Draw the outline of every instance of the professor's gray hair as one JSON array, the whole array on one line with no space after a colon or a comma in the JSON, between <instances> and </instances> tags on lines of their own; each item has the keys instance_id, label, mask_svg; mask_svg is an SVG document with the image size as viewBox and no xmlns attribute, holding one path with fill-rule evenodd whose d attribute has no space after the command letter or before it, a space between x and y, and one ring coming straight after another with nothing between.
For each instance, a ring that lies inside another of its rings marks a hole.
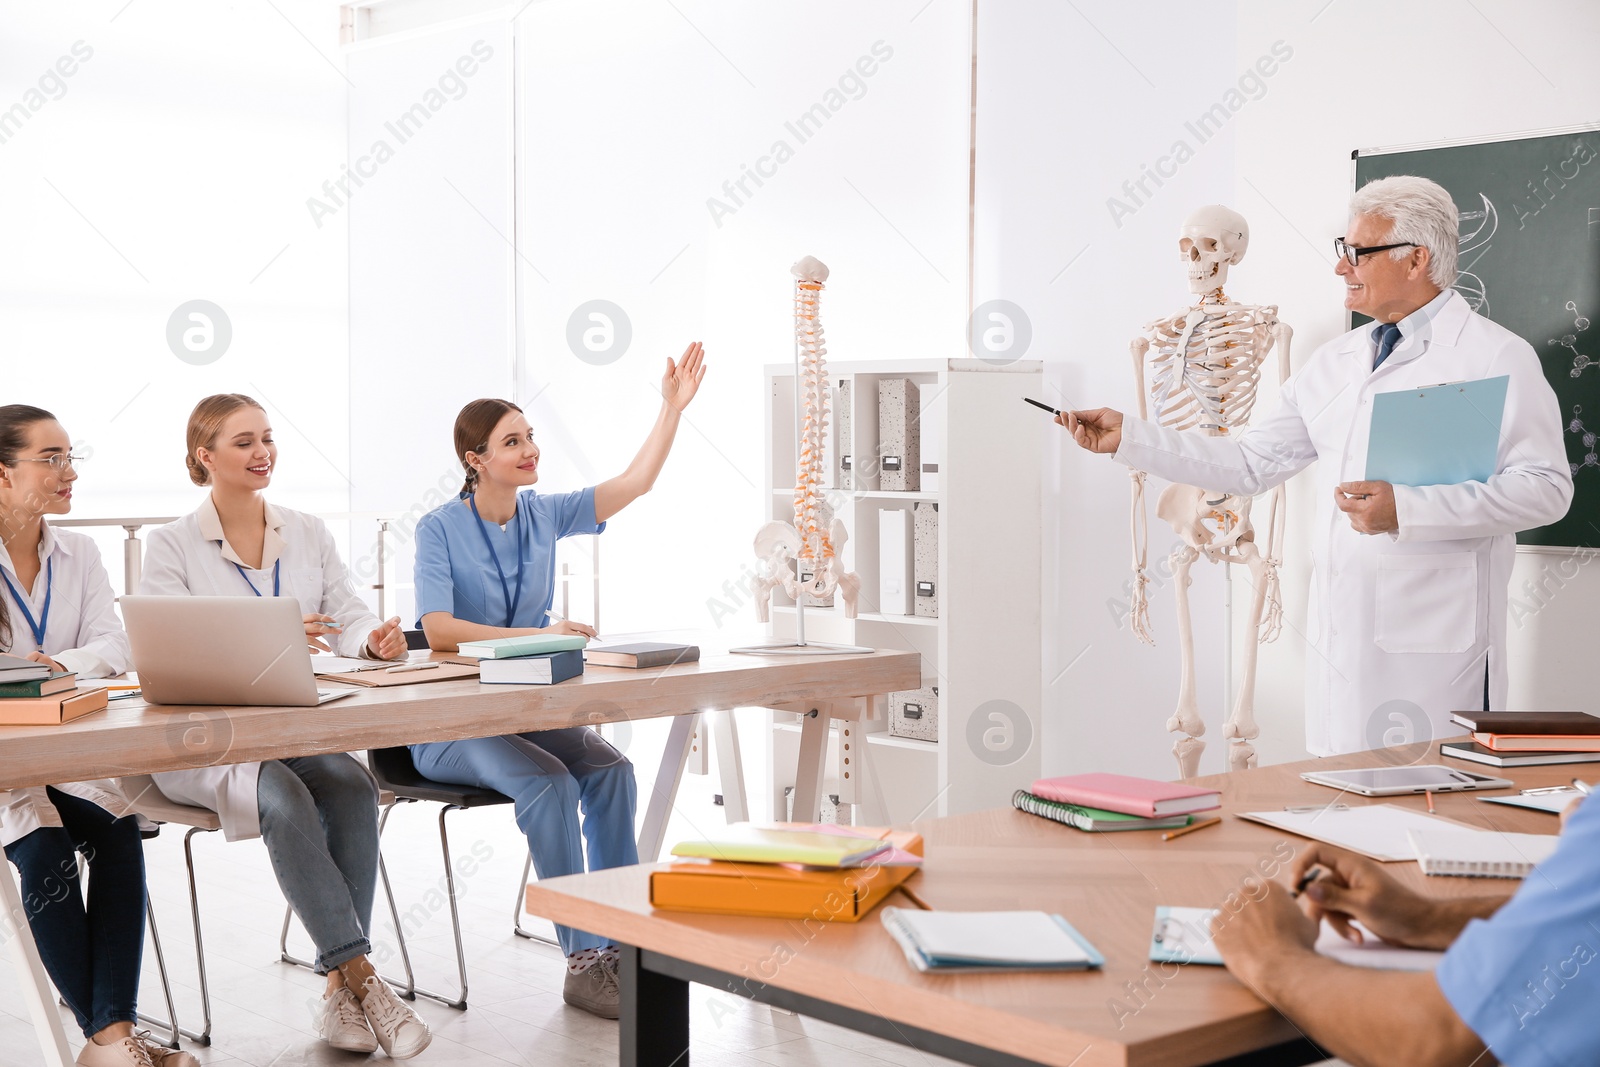
<instances>
[{"instance_id":1,"label":"professor's gray hair","mask_svg":"<svg viewBox=\"0 0 1600 1067\"><path fill-rule=\"evenodd\" d=\"M1372 181L1361 187L1351 200L1350 214L1378 216L1391 220L1394 225L1384 243L1405 242L1429 249L1431 256L1429 278L1440 290L1450 289L1456 281L1459 239L1459 215L1451 195L1436 182L1419 176L1398 175ZM1399 259L1411 254L1409 249L1394 249L1391 258Z\"/></svg>"}]
</instances>

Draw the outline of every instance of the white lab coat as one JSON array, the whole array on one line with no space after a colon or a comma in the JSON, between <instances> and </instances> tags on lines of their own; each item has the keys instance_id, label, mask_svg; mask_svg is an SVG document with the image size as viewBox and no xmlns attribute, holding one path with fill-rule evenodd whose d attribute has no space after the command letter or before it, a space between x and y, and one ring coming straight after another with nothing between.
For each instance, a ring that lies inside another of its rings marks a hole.
<instances>
[{"instance_id":1,"label":"white lab coat","mask_svg":"<svg viewBox=\"0 0 1600 1067\"><path fill-rule=\"evenodd\" d=\"M368 635L382 624L357 594L325 522L311 515L266 504L266 532L261 569L247 567L227 542L209 493L196 512L150 532L139 589L142 595L253 596L246 580L265 597L273 594L273 564L281 559L279 594L298 599L303 614L327 614L343 625L342 633L324 638L338 655L361 657ZM250 763L165 772L153 776L158 787L168 799L218 812L225 837L231 841L260 836L257 790L260 763ZM246 575L241 575L235 564L245 567Z\"/></svg>"},{"instance_id":2,"label":"white lab coat","mask_svg":"<svg viewBox=\"0 0 1600 1067\"><path fill-rule=\"evenodd\" d=\"M34 618L47 626L42 649L15 605L9 603L11 626L9 652L20 657L40 650L79 676L80 681L123 673L129 667L129 641L114 608L114 594L93 538L72 530L53 528L46 522L39 547L40 569L32 588L24 588L5 546L0 543L0 566L21 594ZM9 845L41 827L61 827L59 814L42 786L0 792L0 845ZM132 807L115 782L105 779L56 785L57 790L96 803L118 817L128 814ZM42 619L47 590L50 596L49 620ZM54 579L47 582L47 561ZM11 596L0 585L0 596Z\"/></svg>"},{"instance_id":3,"label":"white lab coat","mask_svg":"<svg viewBox=\"0 0 1600 1067\"><path fill-rule=\"evenodd\" d=\"M1507 697L1506 636L1508 586L1517 532L1561 519L1571 502L1572 487L1558 402L1529 343L1474 312L1452 291L1427 324L1407 333L1380 369L1372 370L1371 324L1324 343L1283 387L1279 409L1232 439L1173 432L1144 420L1126 419L1116 460L1172 481L1241 495L1260 494L1320 459L1316 523L1310 537L1312 573L1306 632L1306 744L1311 753L1326 756L1462 732L1448 721L1452 711L1484 708L1486 660L1489 705L1501 710ZM1373 395L1387 391L1509 374L1497 471L1487 482L1394 489L1399 529L1388 535L1359 535L1333 501L1334 485L1364 479Z\"/></svg>"}]
</instances>

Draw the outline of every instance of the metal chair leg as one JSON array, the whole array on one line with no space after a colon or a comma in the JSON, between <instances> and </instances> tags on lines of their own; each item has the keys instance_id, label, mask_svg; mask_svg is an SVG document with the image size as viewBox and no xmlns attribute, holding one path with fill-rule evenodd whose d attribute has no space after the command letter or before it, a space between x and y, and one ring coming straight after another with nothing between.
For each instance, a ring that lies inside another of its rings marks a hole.
<instances>
[{"instance_id":1,"label":"metal chair leg","mask_svg":"<svg viewBox=\"0 0 1600 1067\"><path fill-rule=\"evenodd\" d=\"M192 849L192 839L195 834L210 831L200 827L191 827L184 836L184 846L196 947L197 967L200 985L203 1027L199 1033L194 1034L184 1031L185 1035L203 1045L210 1046L212 1022L207 972L205 961L195 872Z\"/></svg>"},{"instance_id":2,"label":"metal chair leg","mask_svg":"<svg viewBox=\"0 0 1600 1067\"><path fill-rule=\"evenodd\" d=\"M526 896L525 891L531 871L532 860L531 851L525 861L524 871L519 884L514 912L514 936L541 942L560 948L557 940L524 929L520 923L524 913Z\"/></svg>"},{"instance_id":3,"label":"metal chair leg","mask_svg":"<svg viewBox=\"0 0 1600 1067\"><path fill-rule=\"evenodd\" d=\"M147 920L157 964L164 999L168 1009L168 1018L164 1020L141 1012L137 1013L137 1019L168 1032L170 1036L165 1046L175 1050L179 1048L178 1035L189 1036L180 1027L152 903L147 896Z\"/></svg>"},{"instance_id":4,"label":"metal chair leg","mask_svg":"<svg viewBox=\"0 0 1600 1067\"><path fill-rule=\"evenodd\" d=\"M381 978L395 988L402 998L414 1000L416 995L414 975L397 907L380 847L378 862L378 872L394 925L395 933L406 977L404 981L379 973ZM294 916L292 907L287 905L280 935L280 962L315 971L315 963L291 955L288 950L287 941L292 920ZM389 805L384 809L379 825L380 843L382 834L394 805Z\"/></svg>"}]
</instances>

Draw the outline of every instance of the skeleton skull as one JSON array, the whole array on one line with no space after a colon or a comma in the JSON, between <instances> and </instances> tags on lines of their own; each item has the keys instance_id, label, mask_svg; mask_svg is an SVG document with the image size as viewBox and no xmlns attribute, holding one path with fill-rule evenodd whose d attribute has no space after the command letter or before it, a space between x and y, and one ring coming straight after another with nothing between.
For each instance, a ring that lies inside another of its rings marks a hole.
<instances>
[{"instance_id":1,"label":"skeleton skull","mask_svg":"<svg viewBox=\"0 0 1600 1067\"><path fill-rule=\"evenodd\" d=\"M1187 262L1189 286L1192 293L1205 294L1220 289L1226 282L1228 267L1242 261L1248 246L1249 232L1247 221L1240 214L1222 205L1210 205L1198 209L1186 219L1180 233L1179 248L1182 258Z\"/></svg>"}]
</instances>

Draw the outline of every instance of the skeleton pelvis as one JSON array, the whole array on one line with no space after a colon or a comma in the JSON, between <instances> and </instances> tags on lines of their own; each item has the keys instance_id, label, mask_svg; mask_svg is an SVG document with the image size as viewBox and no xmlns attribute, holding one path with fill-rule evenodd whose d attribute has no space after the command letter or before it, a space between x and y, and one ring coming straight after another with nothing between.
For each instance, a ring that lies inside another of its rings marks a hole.
<instances>
[{"instance_id":1,"label":"skeleton pelvis","mask_svg":"<svg viewBox=\"0 0 1600 1067\"><path fill-rule=\"evenodd\" d=\"M1163 491L1157 503L1157 516L1169 524L1189 546L1196 548L1226 549L1239 543L1253 541L1253 528L1250 521L1251 497L1230 495L1186 485L1172 484Z\"/></svg>"}]
</instances>

